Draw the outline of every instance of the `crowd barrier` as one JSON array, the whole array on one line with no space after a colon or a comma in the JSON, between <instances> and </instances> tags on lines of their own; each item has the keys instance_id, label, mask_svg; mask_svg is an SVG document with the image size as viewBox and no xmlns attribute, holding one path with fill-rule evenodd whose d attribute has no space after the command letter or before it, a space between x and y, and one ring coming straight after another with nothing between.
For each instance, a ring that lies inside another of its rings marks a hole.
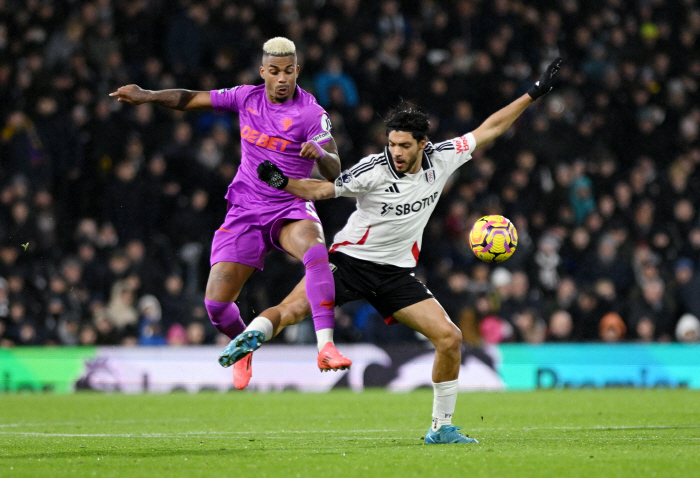
<instances>
[{"instance_id":1,"label":"crowd barrier","mask_svg":"<svg viewBox=\"0 0 700 478\"><path fill-rule=\"evenodd\" d=\"M484 348L469 347L464 350L459 380L461 391L487 390L492 391L573 388L638 387L700 388L700 345L670 344L551 344L539 345L506 344ZM0 349L0 393L26 393L39 392L68 393L80 390L131 393L159 393L233 390L231 369L221 368L217 361L219 347L35 347ZM369 387L381 387L400 392L431 386L431 372L434 352L428 347L416 344L401 346L380 346L369 344L339 345L340 350L354 361L351 370L322 374L316 367L316 346L298 346L269 344L254 353L253 377L247 390L268 391L290 390L324 392L337 388L348 388L357 392Z\"/></svg>"}]
</instances>

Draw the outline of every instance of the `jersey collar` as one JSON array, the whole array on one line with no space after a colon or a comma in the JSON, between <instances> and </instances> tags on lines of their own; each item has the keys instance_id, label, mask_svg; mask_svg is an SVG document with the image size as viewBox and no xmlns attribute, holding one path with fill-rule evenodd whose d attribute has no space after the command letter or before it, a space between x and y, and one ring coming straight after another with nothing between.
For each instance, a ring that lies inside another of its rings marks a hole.
<instances>
[{"instance_id":1,"label":"jersey collar","mask_svg":"<svg viewBox=\"0 0 700 478\"><path fill-rule=\"evenodd\" d=\"M395 166L390 152L388 146L385 146L384 154L387 159L389 169L393 176L397 179L403 178L406 174L398 171ZM421 164L421 170L426 171L433 168L433 163L426 151L427 145L423 152L423 156Z\"/></svg>"}]
</instances>

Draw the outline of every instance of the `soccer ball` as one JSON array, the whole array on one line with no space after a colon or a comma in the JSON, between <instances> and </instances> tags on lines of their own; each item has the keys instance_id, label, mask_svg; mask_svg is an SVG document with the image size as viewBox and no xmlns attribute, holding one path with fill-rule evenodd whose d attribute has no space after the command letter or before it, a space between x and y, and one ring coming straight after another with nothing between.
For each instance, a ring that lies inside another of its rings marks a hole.
<instances>
[{"instance_id":1,"label":"soccer ball","mask_svg":"<svg viewBox=\"0 0 700 478\"><path fill-rule=\"evenodd\" d=\"M470 246L477 257L486 262L498 263L506 260L513 254L517 246L518 240L517 230L510 220L500 215L491 215L483 217L476 221L469 235Z\"/></svg>"}]
</instances>

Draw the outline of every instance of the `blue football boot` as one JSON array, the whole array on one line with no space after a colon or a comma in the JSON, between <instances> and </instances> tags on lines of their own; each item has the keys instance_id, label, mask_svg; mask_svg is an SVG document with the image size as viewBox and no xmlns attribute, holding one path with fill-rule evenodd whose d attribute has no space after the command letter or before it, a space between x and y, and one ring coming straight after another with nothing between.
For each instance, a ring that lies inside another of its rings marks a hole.
<instances>
[{"instance_id":1,"label":"blue football boot","mask_svg":"<svg viewBox=\"0 0 700 478\"><path fill-rule=\"evenodd\" d=\"M437 431L429 430L425 437L425 444L439 444L462 443L478 443L477 439L469 438L458 431L462 428L461 427L450 425L442 425Z\"/></svg>"},{"instance_id":2,"label":"blue football boot","mask_svg":"<svg viewBox=\"0 0 700 478\"><path fill-rule=\"evenodd\" d=\"M220 354L218 360L222 367L229 367L246 356L259 348L265 340L265 337L263 333L259 331L250 331L248 332L243 332L233 339Z\"/></svg>"}]
</instances>

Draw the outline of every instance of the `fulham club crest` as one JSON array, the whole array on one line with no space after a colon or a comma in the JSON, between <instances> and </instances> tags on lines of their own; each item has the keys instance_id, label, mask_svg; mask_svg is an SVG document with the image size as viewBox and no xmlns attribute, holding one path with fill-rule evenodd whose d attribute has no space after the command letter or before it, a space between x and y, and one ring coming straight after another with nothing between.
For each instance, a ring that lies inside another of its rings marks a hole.
<instances>
[{"instance_id":1,"label":"fulham club crest","mask_svg":"<svg viewBox=\"0 0 700 478\"><path fill-rule=\"evenodd\" d=\"M433 184L435 180L435 173L433 169L430 170L429 170L425 173L425 177L427 181L429 184Z\"/></svg>"}]
</instances>

